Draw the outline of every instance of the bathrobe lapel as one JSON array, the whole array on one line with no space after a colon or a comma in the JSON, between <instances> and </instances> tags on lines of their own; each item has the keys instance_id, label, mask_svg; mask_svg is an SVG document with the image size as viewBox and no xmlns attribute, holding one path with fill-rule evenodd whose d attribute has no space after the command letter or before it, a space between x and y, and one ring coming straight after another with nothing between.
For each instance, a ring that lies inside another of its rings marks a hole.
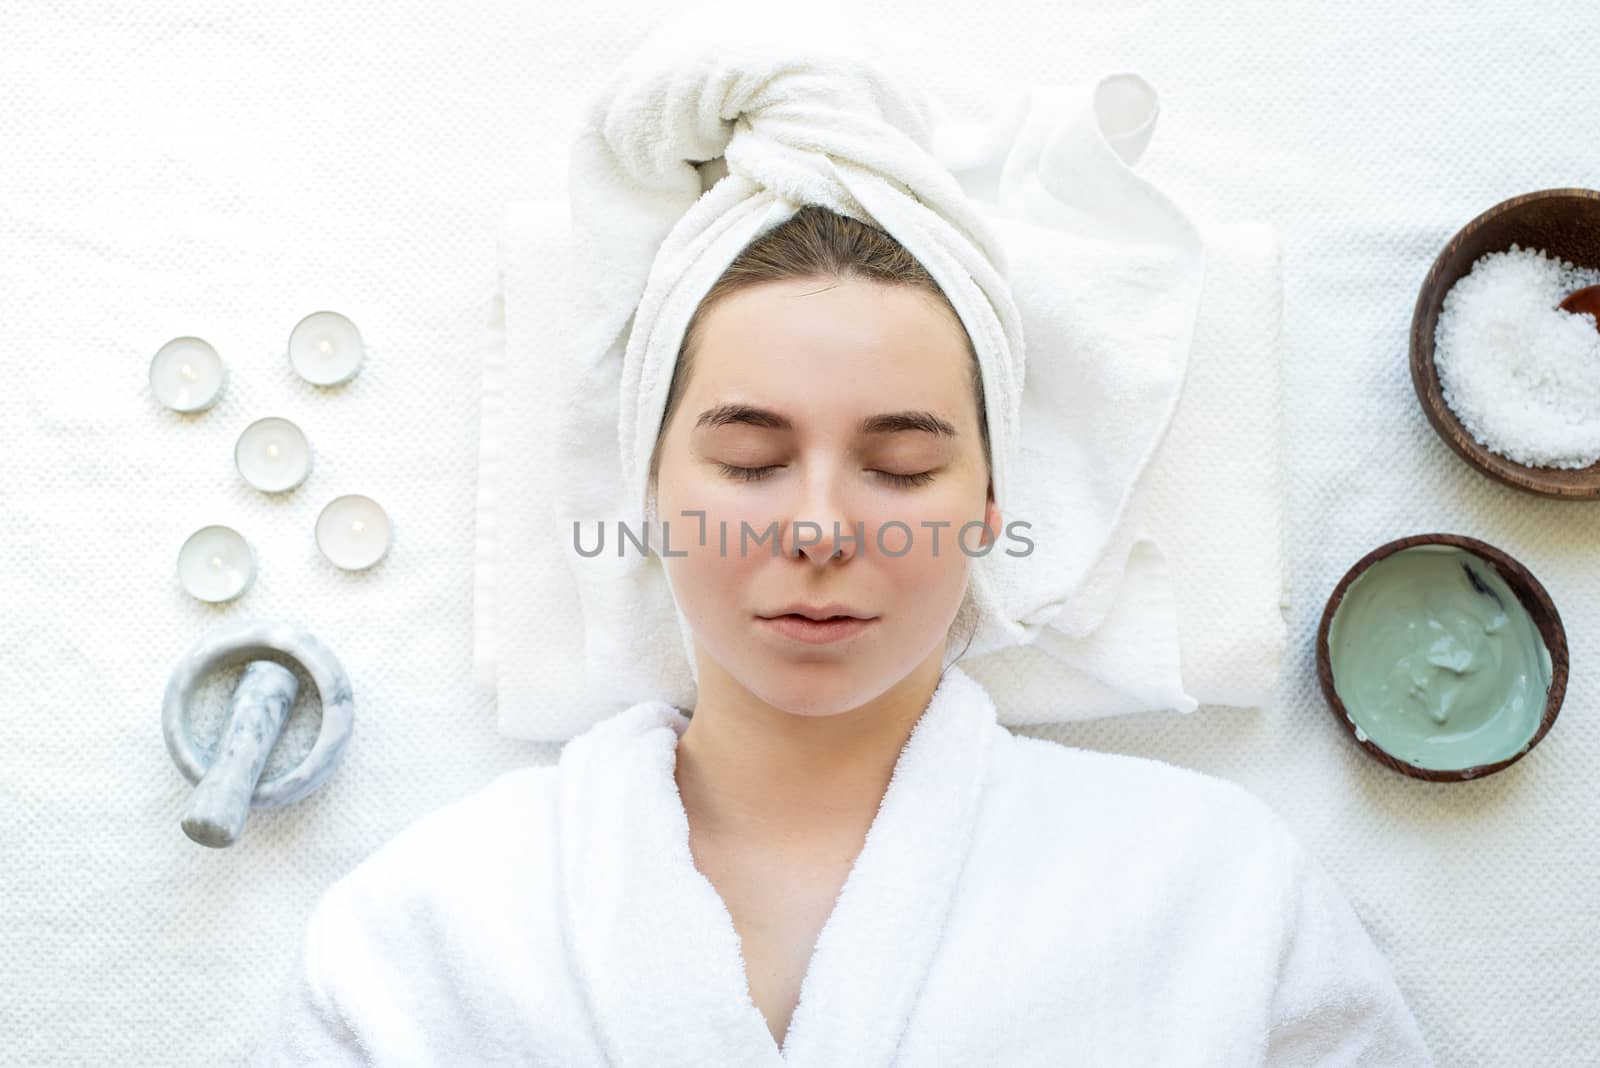
<instances>
[{"instance_id":1,"label":"bathrobe lapel","mask_svg":"<svg viewBox=\"0 0 1600 1068\"><path fill-rule=\"evenodd\" d=\"M981 685L951 666L901 753L881 805L816 946L781 1053L751 998L736 929L722 897L692 863L687 820L674 778L676 740L689 720L665 702L639 703L567 743L560 758L559 850L561 921L574 971L592 1011L598 1039L614 1065L874 1066L891 1062L937 948L966 857L997 727L994 707Z\"/></svg>"}]
</instances>

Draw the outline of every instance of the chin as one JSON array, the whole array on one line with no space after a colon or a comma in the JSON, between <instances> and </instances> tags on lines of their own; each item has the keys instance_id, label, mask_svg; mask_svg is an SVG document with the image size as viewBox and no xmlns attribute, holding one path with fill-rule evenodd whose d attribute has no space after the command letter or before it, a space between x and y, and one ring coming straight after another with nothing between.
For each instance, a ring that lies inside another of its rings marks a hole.
<instances>
[{"instance_id":1,"label":"chin","mask_svg":"<svg viewBox=\"0 0 1600 1068\"><path fill-rule=\"evenodd\" d=\"M750 671L744 683L748 690L769 705L795 715L814 717L834 715L860 707L880 695L906 674L886 670L883 665L839 660L830 661L814 660L749 665Z\"/></svg>"}]
</instances>

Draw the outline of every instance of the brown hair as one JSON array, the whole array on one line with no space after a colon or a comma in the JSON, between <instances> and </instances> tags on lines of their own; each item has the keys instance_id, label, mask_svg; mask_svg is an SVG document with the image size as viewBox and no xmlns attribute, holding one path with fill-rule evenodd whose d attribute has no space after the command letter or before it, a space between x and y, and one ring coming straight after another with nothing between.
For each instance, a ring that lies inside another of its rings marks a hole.
<instances>
[{"instance_id":1,"label":"brown hair","mask_svg":"<svg viewBox=\"0 0 1600 1068\"><path fill-rule=\"evenodd\" d=\"M992 476L992 461L980 365L971 339L949 299L927 269L885 230L819 205L805 204L791 217L747 245L712 286L694 312L682 340L650 464L650 477L653 483L659 468L661 441L684 393L706 316L717 303L736 291L772 281L812 277L841 280L855 278L923 290L949 310L965 340L986 468Z\"/></svg>"}]
</instances>

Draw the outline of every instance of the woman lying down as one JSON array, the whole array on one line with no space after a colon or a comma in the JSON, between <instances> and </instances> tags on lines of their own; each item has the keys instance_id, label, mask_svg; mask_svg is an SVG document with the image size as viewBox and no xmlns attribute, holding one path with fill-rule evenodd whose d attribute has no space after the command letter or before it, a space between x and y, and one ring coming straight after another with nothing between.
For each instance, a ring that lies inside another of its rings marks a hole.
<instances>
[{"instance_id":1,"label":"woman lying down","mask_svg":"<svg viewBox=\"0 0 1600 1068\"><path fill-rule=\"evenodd\" d=\"M945 656L972 557L922 546L895 557L843 538L819 541L787 524L780 552L719 553L715 540L664 559L678 603L693 629L699 693L691 711L653 700L627 709L566 743L557 765L517 769L411 825L326 891L311 915L297 972L255 1064L742 1065L1424 1066L1433 1063L1389 969L1336 884L1262 800L1231 782L1154 760L1091 751L1008 732L983 688ZM990 541L1003 520L990 488L984 403L965 331L929 275L884 231L810 205L750 246L701 304L683 345L650 471L662 516L689 509L761 530L774 515L834 526L981 522Z\"/></svg>"}]
</instances>

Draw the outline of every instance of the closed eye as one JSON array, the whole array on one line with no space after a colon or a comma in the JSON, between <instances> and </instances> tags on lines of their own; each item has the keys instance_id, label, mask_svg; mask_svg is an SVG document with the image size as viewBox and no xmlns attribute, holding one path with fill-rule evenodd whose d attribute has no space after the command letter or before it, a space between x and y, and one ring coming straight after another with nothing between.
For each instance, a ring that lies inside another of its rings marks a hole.
<instances>
[{"instance_id":1,"label":"closed eye","mask_svg":"<svg viewBox=\"0 0 1600 1068\"><path fill-rule=\"evenodd\" d=\"M880 471L876 473L895 485L910 486L921 485L933 479L935 473L931 471L906 475Z\"/></svg>"},{"instance_id":2,"label":"closed eye","mask_svg":"<svg viewBox=\"0 0 1600 1068\"><path fill-rule=\"evenodd\" d=\"M758 481L764 479L773 471L781 469L782 465L772 465L764 467L743 467L721 463L717 463L723 474L742 481ZM879 471L873 472L895 486L914 486L924 484L934 478L934 472L930 471L911 474L901 474Z\"/></svg>"},{"instance_id":3,"label":"closed eye","mask_svg":"<svg viewBox=\"0 0 1600 1068\"><path fill-rule=\"evenodd\" d=\"M777 465L757 468L735 466L722 463L717 464L724 474L737 479L747 481L757 481L766 477L769 472L779 469Z\"/></svg>"}]
</instances>

